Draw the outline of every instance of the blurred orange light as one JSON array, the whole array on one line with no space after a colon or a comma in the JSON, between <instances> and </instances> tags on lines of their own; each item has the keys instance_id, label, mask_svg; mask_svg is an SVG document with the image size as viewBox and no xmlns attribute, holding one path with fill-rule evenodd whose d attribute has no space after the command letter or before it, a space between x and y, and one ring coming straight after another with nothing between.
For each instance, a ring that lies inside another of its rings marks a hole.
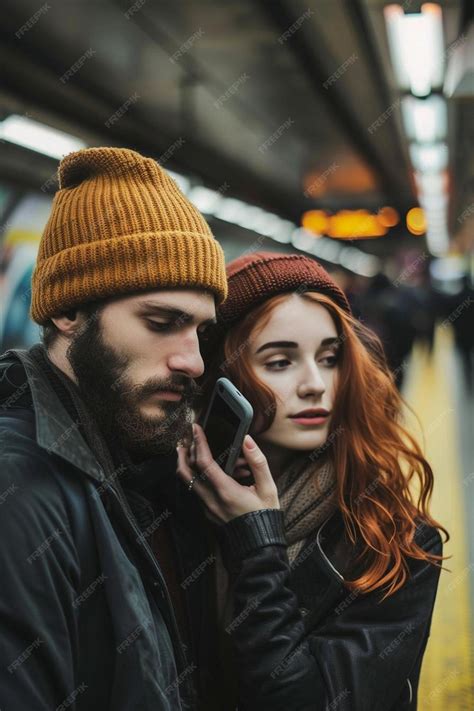
<instances>
[{"instance_id":1,"label":"blurred orange light","mask_svg":"<svg viewBox=\"0 0 474 711\"><path fill-rule=\"evenodd\" d=\"M442 15L442 10L439 4L435 3L424 3L421 7L421 12L424 13L430 13L437 16L441 17Z\"/></svg>"},{"instance_id":2,"label":"blurred orange light","mask_svg":"<svg viewBox=\"0 0 474 711\"><path fill-rule=\"evenodd\" d=\"M392 208L382 208L381 214L373 214L364 209L354 210L342 210L334 215L330 215L322 210L311 210L304 213L301 220L302 227L317 236L324 234L336 239L360 239L384 236L388 231L388 227L398 223L399 217L397 212Z\"/></svg>"},{"instance_id":3,"label":"blurred orange light","mask_svg":"<svg viewBox=\"0 0 474 711\"><path fill-rule=\"evenodd\" d=\"M303 228L315 234L320 235L327 232L329 224L328 216L326 212L322 210L311 210L304 213L302 217L302 224Z\"/></svg>"},{"instance_id":4,"label":"blurred orange light","mask_svg":"<svg viewBox=\"0 0 474 711\"><path fill-rule=\"evenodd\" d=\"M421 208L417 207L409 210L406 216L406 222L408 230L413 234L417 236L423 235L426 231L426 220L424 210Z\"/></svg>"},{"instance_id":5,"label":"blurred orange light","mask_svg":"<svg viewBox=\"0 0 474 711\"><path fill-rule=\"evenodd\" d=\"M342 238L355 239L359 238L383 236L387 233L387 228L380 223L376 215L371 214L366 210L360 210L351 211L349 210L343 210L331 218L328 235L335 238Z\"/></svg>"},{"instance_id":6,"label":"blurred orange light","mask_svg":"<svg viewBox=\"0 0 474 711\"><path fill-rule=\"evenodd\" d=\"M399 214L394 208L390 207L382 207L378 212L378 219L381 224L386 227L392 227L398 224L400 220Z\"/></svg>"}]
</instances>

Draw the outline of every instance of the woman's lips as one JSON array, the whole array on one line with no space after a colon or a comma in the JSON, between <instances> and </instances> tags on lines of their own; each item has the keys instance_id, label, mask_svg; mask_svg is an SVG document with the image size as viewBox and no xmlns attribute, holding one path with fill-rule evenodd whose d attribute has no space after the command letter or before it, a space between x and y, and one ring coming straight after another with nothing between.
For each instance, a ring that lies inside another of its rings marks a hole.
<instances>
[{"instance_id":1,"label":"woman's lips","mask_svg":"<svg viewBox=\"0 0 474 711\"><path fill-rule=\"evenodd\" d=\"M317 415L319 416L301 417L289 417L292 421L305 426L314 426L318 425L325 424L329 416L330 415Z\"/></svg>"}]
</instances>

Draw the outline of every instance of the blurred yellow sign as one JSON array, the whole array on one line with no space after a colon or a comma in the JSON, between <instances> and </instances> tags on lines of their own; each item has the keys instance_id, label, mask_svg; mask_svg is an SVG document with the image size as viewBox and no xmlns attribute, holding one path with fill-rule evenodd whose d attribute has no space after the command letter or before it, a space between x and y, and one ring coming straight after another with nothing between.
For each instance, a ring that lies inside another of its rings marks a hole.
<instances>
[{"instance_id":1,"label":"blurred yellow sign","mask_svg":"<svg viewBox=\"0 0 474 711\"><path fill-rule=\"evenodd\" d=\"M367 210L361 209L359 210L342 210L334 215L330 215L322 210L313 210L305 212L302 217L302 227L319 236L323 234L334 238L343 239L356 239L369 238L383 236L388 232L388 228L385 217L371 213ZM392 222L394 217L392 213Z\"/></svg>"}]
</instances>

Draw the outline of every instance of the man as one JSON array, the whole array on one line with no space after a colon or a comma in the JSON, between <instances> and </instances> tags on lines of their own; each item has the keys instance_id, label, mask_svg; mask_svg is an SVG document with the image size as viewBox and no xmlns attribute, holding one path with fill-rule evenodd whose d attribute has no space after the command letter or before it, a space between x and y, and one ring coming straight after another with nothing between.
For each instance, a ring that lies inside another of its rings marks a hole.
<instances>
[{"instance_id":1,"label":"man","mask_svg":"<svg viewBox=\"0 0 474 711\"><path fill-rule=\"evenodd\" d=\"M213 654L209 604L212 562L209 551L205 516L176 476L176 445L189 441L195 380L204 371L198 342L207 324L215 321L215 307L228 295L223 252L201 215L156 162L128 149L90 148L67 155L59 165L59 187L41 241L32 283L31 318L43 327L43 341L28 350L12 349L0 356L0 567L3 573L0 594L0 706L14 711L63 709L160 711L205 708L204 689L211 686L213 667L201 662Z\"/></svg>"}]
</instances>

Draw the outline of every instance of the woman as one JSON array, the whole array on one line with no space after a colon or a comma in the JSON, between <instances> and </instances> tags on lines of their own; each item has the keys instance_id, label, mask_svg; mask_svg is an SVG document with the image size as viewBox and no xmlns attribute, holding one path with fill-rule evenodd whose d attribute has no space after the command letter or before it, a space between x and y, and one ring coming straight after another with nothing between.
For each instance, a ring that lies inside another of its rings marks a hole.
<instances>
[{"instance_id":1,"label":"woman","mask_svg":"<svg viewBox=\"0 0 474 711\"><path fill-rule=\"evenodd\" d=\"M231 379L252 404L256 415L233 479L213 461L202 429L196 425L193 449L179 449L179 476L204 503L207 517L213 521L222 556L218 561L219 612L229 684L235 679L235 701L230 699L228 709L254 709L380 711L415 709L420 666L428 637L442 559L441 529L449 540L448 532L430 517L427 508L433 485L433 473L415 440L400 423L402 401L387 366L379 339L353 317L345 295L317 262L300 254L257 253L239 258L228 265L229 296L218 312L218 325L204 349L206 363L202 407L208 402L215 380L223 375Z\"/></svg>"}]
</instances>

